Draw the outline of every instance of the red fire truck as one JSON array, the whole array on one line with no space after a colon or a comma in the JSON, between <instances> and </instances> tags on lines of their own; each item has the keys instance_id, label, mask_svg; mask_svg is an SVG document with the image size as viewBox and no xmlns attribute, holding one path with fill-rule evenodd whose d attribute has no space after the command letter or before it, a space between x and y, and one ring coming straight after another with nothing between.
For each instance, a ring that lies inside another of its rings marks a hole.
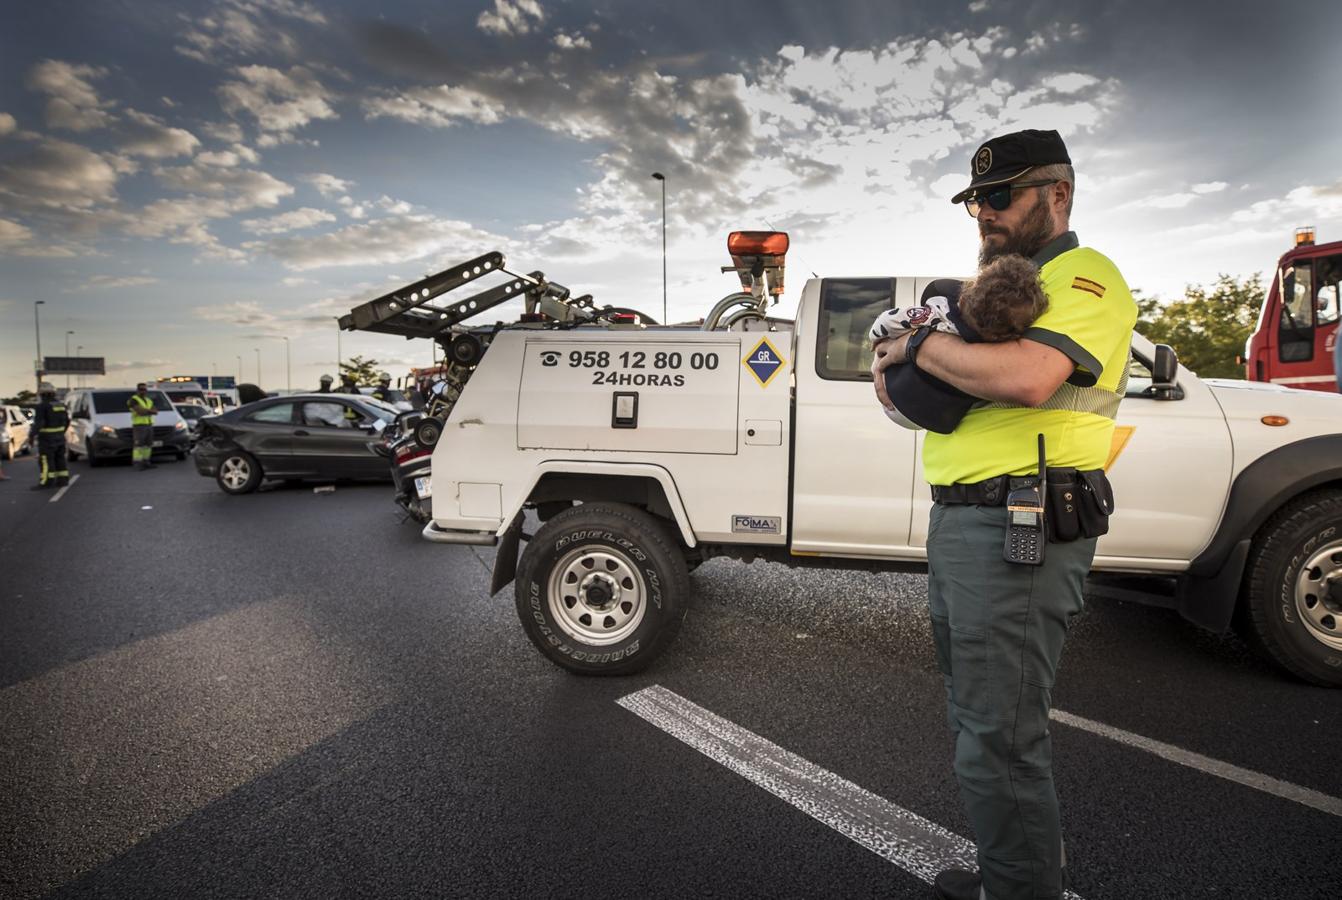
<instances>
[{"instance_id":1,"label":"red fire truck","mask_svg":"<svg viewBox=\"0 0 1342 900\"><path fill-rule=\"evenodd\" d=\"M1282 256L1270 284L1255 330L1245 345L1246 378L1298 388L1334 392L1338 390L1334 359L1334 349L1338 337L1339 295L1342 291L1342 241L1316 245L1314 227L1296 229L1295 247Z\"/></svg>"}]
</instances>

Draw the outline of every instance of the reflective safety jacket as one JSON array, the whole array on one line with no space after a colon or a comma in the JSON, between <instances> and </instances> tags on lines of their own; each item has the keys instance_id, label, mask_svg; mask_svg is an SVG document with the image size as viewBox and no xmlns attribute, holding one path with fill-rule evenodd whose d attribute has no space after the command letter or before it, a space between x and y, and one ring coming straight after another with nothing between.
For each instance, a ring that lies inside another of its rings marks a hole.
<instances>
[{"instance_id":1,"label":"reflective safety jacket","mask_svg":"<svg viewBox=\"0 0 1342 900\"><path fill-rule=\"evenodd\" d=\"M64 441L63 436L70 422L70 418L65 403L58 401L52 400L42 402L36 407L32 424L32 434L37 435L39 439L49 442L54 442L58 439Z\"/></svg>"},{"instance_id":2,"label":"reflective safety jacket","mask_svg":"<svg viewBox=\"0 0 1342 900\"><path fill-rule=\"evenodd\" d=\"M154 421L153 415L155 407L153 399L147 396L142 397L138 394L132 394L126 405L130 411L132 425L152 425Z\"/></svg>"}]
</instances>

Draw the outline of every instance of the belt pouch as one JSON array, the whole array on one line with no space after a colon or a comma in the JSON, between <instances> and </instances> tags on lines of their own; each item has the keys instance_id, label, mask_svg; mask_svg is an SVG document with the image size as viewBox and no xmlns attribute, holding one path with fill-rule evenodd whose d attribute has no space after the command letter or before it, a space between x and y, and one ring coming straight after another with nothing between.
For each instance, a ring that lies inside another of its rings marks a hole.
<instances>
[{"instance_id":1,"label":"belt pouch","mask_svg":"<svg viewBox=\"0 0 1342 900\"><path fill-rule=\"evenodd\" d=\"M1081 485L1071 473L1055 481L1055 475L1062 475L1050 470L1047 488L1047 502L1045 518L1049 543L1068 543L1076 540L1083 535L1079 509L1081 503Z\"/></svg>"},{"instance_id":2,"label":"belt pouch","mask_svg":"<svg viewBox=\"0 0 1342 900\"><path fill-rule=\"evenodd\" d=\"M1077 506L1080 528L1080 536L1085 538L1098 537L1107 533L1109 529L1109 517L1115 508L1112 488L1103 470L1092 470L1078 473L1079 502Z\"/></svg>"}]
</instances>

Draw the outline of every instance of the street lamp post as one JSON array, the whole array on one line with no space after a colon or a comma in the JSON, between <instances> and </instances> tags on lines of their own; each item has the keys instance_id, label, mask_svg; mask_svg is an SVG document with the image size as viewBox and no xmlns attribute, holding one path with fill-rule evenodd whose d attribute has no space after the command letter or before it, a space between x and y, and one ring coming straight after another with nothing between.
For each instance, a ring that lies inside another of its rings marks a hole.
<instances>
[{"instance_id":1,"label":"street lamp post","mask_svg":"<svg viewBox=\"0 0 1342 900\"><path fill-rule=\"evenodd\" d=\"M260 348L254 348L254 352L256 356L257 376L257 384L259 388L261 385L261 367Z\"/></svg>"},{"instance_id":2,"label":"street lamp post","mask_svg":"<svg viewBox=\"0 0 1342 900\"><path fill-rule=\"evenodd\" d=\"M241 384L244 379L243 368L241 355L235 355L238 367L238 372L237 383Z\"/></svg>"},{"instance_id":3,"label":"street lamp post","mask_svg":"<svg viewBox=\"0 0 1342 900\"><path fill-rule=\"evenodd\" d=\"M662 197L662 251L663 273L663 314L662 325L668 324L667 305L667 266L666 243L666 178L661 172L653 172L652 177L661 183Z\"/></svg>"},{"instance_id":4,"label":"street lamp post","mask_svg":"<svg viewBox=\"0 0 1342 900\"><path fill-rule=\"evenodd\" d=\"M39 396L42 377L42 356L40 340L40 320L38 306L45 305L45 301L37 300L34 304L35 327L37 355L35 373Z\"/></svg>"},{"instance_id":5,"label":"street lamp post","mask_svg":"<svg viewBox=\"0 0 1342 900\"><path fill-rule=\"evenodd\" d=\"M281 336L285 344L286 380L286 390L292 393L291 374L290 349L290 340L288 336Z\"/></svg>"},{"instance_id":6,"label":"street lamp post","mask_svg":"<svg viewBox=\"0 0 1342 900\"><path fill-rule=\"evenodd\" d=\"M77 385L82 388L84 385L84 377L82 373L78 377ZM77 345L76 350L76 358L80 358L82 355L82 345Z\"/></svg>"},{"instance_id":7,"label":"street lamp post","mask_svg":"<svg viewBox=\"0 0 1342 900\"><path fill-rule=\"evenodd\" d=\"M342 363L343 357L341 345L341 329L339 323L339 317L336 318L337 326L337 358L336 377L339 378L339 371Z\"/></svg>"},{"instance_id":8,"label":"street lamp post","mask_svg":"<svg viewBox=\"0 0 1342 900\"><path fill-rule=\"evenodd\" d=\"M71 335L75 334L75 332L67 329L65 339L65 354L68 358L70 353L69 346L69 339ZM67 391L70 389L70 377L67 371L66 383Z\"/></svg>"}]
</instances>

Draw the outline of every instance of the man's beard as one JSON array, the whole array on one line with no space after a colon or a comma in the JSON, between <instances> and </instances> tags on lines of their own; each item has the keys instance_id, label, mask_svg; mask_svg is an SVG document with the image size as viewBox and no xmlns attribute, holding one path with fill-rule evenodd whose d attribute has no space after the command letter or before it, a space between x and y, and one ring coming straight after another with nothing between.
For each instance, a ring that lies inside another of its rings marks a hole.
<instances>
[{"instance_id":1,"label":"man's beard","mask_svg":"<svg viewBox=\"0 0 1342 900\"><path fill-rule=\"evenodd\" d=\"M981 242L978 260L980 268L1000 256L1015 254L1030 258L1036 255L1053 237L1054 224L1046 204L1039 199L1014 232L994 226L985 233L984 226L980 225ZM1003 235L1001 244L987 241L988 233Z\"/></svg>"}]
</instances>

